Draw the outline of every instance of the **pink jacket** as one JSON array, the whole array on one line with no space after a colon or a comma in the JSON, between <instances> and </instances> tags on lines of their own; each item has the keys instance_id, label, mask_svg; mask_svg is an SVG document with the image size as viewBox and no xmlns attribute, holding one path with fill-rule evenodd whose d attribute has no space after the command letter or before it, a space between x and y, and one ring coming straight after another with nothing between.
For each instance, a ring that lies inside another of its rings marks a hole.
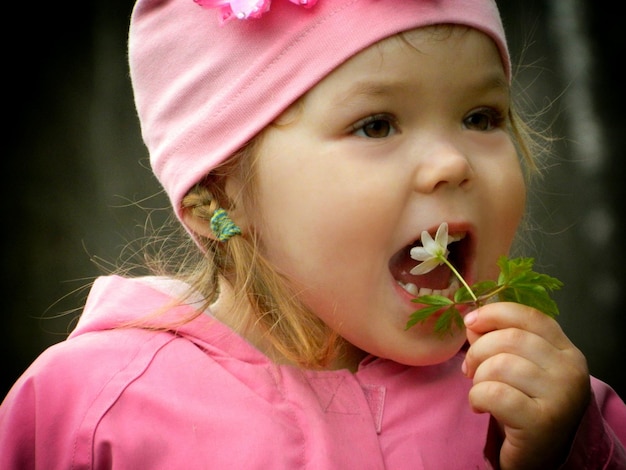
<instances>
[{"instance_id":1,"label":"pink jacket","mask_svg":"<svg viewBox=\"0 0 626 470\"><path fill-rule=\"evenodd\" d=\"M445 363L428 367L410 367L370 356L362 362L358 371L310 371L274 364L229 329L206 314L177 329L166 331L119 327L121 323L147 316L171 302L174 291L180 287L175 282L156 278L128 279L112 276L96 280L82 317L69 339L46 350L19 379L0 406L0 469L13 469L318 469L455 469L490 468L484 454L495 443L487 439L490 416L471 412L466 396L472 382L461 374L462 353ZM626 468L626 406L608 386L592 378L595 397L580 426L567 468L586 469ZM191 311L191 306L170 308L161 318L169 321Z\"/></svg>"}]
</instances>

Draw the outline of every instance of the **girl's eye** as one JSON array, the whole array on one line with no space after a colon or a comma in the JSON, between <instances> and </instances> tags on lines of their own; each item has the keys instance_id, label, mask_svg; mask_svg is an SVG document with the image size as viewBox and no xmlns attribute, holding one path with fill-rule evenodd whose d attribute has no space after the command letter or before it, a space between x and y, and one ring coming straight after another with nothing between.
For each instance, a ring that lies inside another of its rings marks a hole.
<instances>
[{"instance_id":1,"label":"girl's eye","mask_svg":"<svg viewBox=\"0 0 626 470\"><path fill-rule=\"evenodd\" d=\"M504 118L502 113L494 109L488 108L484 108L472 112L462 121L467 129L479 131L489 131L501 127L504 121Z\"/></svg>"},{"instance_id":2,"label":"girl's eye","mask_svg":"<svg viewBox=\"0 0 626 470\"><path fill-rule=\"evenodd\" d=\"M393 135L397 132L393 117L383 114L381 115L376 115L370 116L354 124L352 128L353 130L353 134L357 136L376 139L389 137Z\"/></svg>"}]
</instances>

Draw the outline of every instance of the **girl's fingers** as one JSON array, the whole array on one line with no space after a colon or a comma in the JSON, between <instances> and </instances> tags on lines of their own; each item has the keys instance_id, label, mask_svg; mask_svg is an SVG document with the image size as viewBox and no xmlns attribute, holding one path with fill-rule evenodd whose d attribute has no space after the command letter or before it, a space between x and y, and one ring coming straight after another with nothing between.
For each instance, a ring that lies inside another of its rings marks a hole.
<instances>
[{"instance_id":1,"label":"girl's fingers","mask_svg":"<svg viewBox=\"0 0 626 470\"><path fill-rule=\"evenodd\" d=\"M553 357L557 349L543 338L535 334L516 328L509 328L500 330L495 330L484 335L476 336L467 352L465 360L466 364L466 374L472 378L477 367L488 359L505 353L509 361L515 356L522 357L542 368L549 368Z\"/></svg>"},{"instance_id":2,"label":"girl's fingers","mask_svg":"<svg viewBox=\"0 0 626 470\"><path fill-rule=\"evenodd\" d=\"M529 307L513 303L493 303L476 310L465 316L467 336L470 346L467 351L463 367L466 374L473 379L473 385L469 393L469 401L474 411L489 413L497 420L504 435L504 440L500 453L501 462L515 466L520 462L527 462L538 455L550 462L560 462L566 453L577 424L584 411L590 395L589 376L585 358L579 350L571 343L555 320Z\"/></svg>"},{"instance_id":3,"label":"girl's fingers","mask_svg":"<svg viewBox=\"0 0 626 470\"><path fill-rule=\"evenodd\" d=\"M511 303L495 303L476 310L475 318L467 317L467 335L471 345L466 354L463 368L467 376L474 379L474 385L484 382L500 382L516 389L531 398L543 398L562 393L562 389L573 385L584 387L584 381L588 380L588 371L586 361L582 354L565 335L555 320L529 307Z\"/></svg>"},{"instance_id":4,"label":"girl's fingers","mask_svg":"<svg viewBox=\"0 0 626 470\"><path fill-rule=\"evenodd\" d=\"M516 355L505 353L490 357L480 364L476 370L473 377L474 384L489 383L501 383L521 392L526 396L530 398L538 398L546 396L554 392L552 382L544 380L545 371L532 362L522 357Z\"/></svg>"},{"instance_id":5,"label":"girl's fingers","mask_svg":"<svg viewBox=\"0 0 626 470\"><path fill-rule=\"evenodd\" d=\"M543 338L558 348L571 347L571 342L564 334L556 321L548 316L530 307L515 303L505 302L496 302L479 308L467 314L464 319L470 343L482 335L490 331L514 328L533 333Z\"/></svg>"},{"instance_id":6,"label":"girl's fingers","mask_svg":"<svg viewBox=\"0 0 626 470\"><path fill-rule=\"evenodd\" d=\"M497 381L485 381L473 386L469 394L469 400L473 410L480 413L489 413L500 423L508 428L519 429L523 429L533 424L529 422L535 414L535 403L522 392L515 388L505 383Z\"/></svg>"}]
</instances>

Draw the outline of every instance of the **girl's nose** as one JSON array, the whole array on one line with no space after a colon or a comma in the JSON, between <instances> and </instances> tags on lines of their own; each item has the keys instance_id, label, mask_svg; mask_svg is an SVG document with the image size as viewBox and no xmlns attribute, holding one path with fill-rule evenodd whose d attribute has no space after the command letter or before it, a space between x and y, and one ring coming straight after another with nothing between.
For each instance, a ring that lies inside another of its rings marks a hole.
<instances>
[{"instance_id":1,"label":"girl's nose","mask_svg":"<svg viewBox=\"0 0 626 470\"><path fill-rule=\"evenodd\" d=\"M458 148L450 144L438 145L425 154L422 152L418 162L420 162L416 169L415 179L416 191L424 193L430 193L443 187L459 187L466 188L471 182L474 176L474 171L467 156Z\"/></svg>"}]
</instances>

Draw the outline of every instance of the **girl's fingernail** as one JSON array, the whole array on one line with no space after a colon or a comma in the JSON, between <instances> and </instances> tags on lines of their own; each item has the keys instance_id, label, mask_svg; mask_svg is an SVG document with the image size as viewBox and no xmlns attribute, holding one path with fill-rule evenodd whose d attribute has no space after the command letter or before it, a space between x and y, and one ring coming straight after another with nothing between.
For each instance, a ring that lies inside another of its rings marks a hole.
<instances>
[{"instance_id":1,"label":"girl's fingernail","mask_svg":"<svg viewBox=\"0 0 626 470\"><path fill-rule=\"evenodd\" d=\"M475 311L473 311L469 313L464 317L464 324L467 326L469 326L475 322L477 318L477 312Z\"/></svg>"},{"instance_id":2,"label":"girl's fingernail","mask_svg":"<svg viewBox=\"0 0 626 470\"><path fill-rule=\"evenodd\" d=\"M461 367L463 375L467 375L467 365L465 360L464 360Z\"/></svg>"}]
</instances>

